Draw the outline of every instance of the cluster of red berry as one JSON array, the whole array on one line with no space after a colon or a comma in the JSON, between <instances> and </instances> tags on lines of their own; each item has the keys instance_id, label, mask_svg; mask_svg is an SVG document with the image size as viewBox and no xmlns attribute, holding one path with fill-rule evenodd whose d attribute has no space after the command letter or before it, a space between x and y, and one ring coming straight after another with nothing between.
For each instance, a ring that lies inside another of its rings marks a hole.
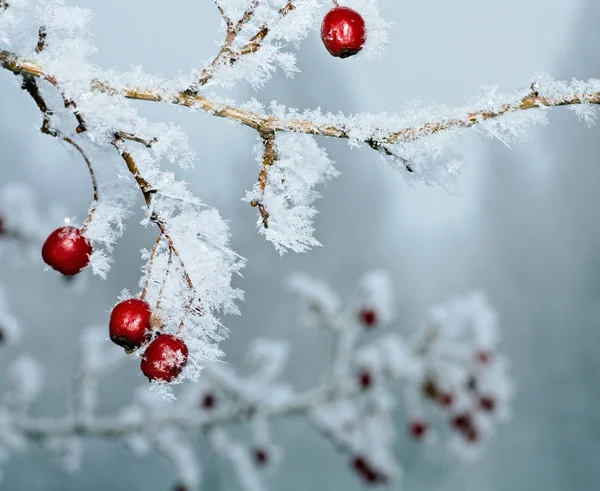
<instances>
[{"instance_id":1,"label":"cluster of red berry","mask_svg":"<svg viewBox=\"0 0 600 491\"><path fill-rule=\"evenodd\" d=\"M129 353L149 342L141 359L141 371L151 380L170 382L180 374L187 362L188 356L188 348L184 341L172 335L159 333L156 319L152 315L151 307L145 300L132 298L120 302L112 311L109 323L110 339ZM93 249L90 240L85 237L80 229L72 226L63 226L51 233L42 247L42 257L45 263L66 277L75 276L88 266Z\"/></svg>"}]
</instances>

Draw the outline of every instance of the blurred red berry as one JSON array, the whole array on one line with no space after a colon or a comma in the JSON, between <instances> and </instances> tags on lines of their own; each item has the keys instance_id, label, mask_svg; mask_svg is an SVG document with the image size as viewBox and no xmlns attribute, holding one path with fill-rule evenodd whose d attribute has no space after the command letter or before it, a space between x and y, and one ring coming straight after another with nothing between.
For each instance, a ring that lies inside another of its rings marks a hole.
<instances>
[{"instance_id":1,"label":"blurred red berry","mask_svg":"<svg viewBox=\"0 0 600 491\"><path fill-rule=\"evenodd\" d=\"M268 454L266 450L262 448L258 448L254 450L254 459L257 464L262 466L263 465L267 463L269 458Z\"/></svg>"},{"instance_id":2,"label":"blurred red berry","mask_svg":"<svg viewBox=\"0 0 600 491\"><path fill-rule=\"evenodd\" d=\"M445 392L440 394L439 399L440 405L445 408L448 408L452 406L454 401L454 396L450 393Z\"/></svg>"},{"instance_id":3,"label":"blurred red berry","mask_svg":"<svg viewBox=\"0 0 600 491\"><path fill-rule=\"evenodd\" d=\"M367 464L364 458L360 456L356 456L351 459L351 465L355 470L360 471L362 472L367 466Z\"/></svg>"},{"instance_id":4,"label":"blurred red berry","mask_svg":"<svg viewBox=\"0 0 600 491\"><path fill-rule=\"evenodd\" d=\"M493 412L495 408L496 404L496 402L494 398L489 396L483 396L479 398L479 403L482 409L489 412Z\"/></svg>"},{"instance_id":5,"label":"blurred red berry","mask_svg":"<svg viewBox=\"0 0 600 491\"><path fill-rule=\"evenodd\" d=\"M203 396L201 403L202 408L208 410L214 408L216 403L215 399L216 399L214 395L212 393L208 393Z\"/></svg>"},{"instance_id":6,"label":"blurred red berry","mask_svg":"<svg viewBox=\"0 0 600 491\"><path fill-rule=\"evenodd\" d=\"M476 353L476 359L480 364L487 365L490 361L491 357L491 353L487 351L481 351Z\"/></svg>"},{"instance_id":7,"label":"blurred red berry","mask_svg":"<svg viewBox=\"0 0 600 491\"><path fill-rule=\"evenodd\" d=\"M477 429L472 426L471 426L464 431L464 438L470 443L474 443L478 441L479 439L479 433Z\"/></svg>"},{"instance_id":8,"label":"blurred red berry","mask_svg":"<svg viewBox=\"0 0 600 491\"><path fill-rule=\"evenodd\" d=\"M455 428L459 430L466 430L472 426L472 416L468 413L462 413L457 415L452 419L452 423Z\"/></svg>"},{"instance_id":9,"label":"blurred red berry","mask_svg":"<svg viewBox=\"0 0 600 491\"><path fill-rule=\"evenodd\" d=\"M364 390L368 389L372 384L373 380L373 378L370 372L366 370L362 370L358 375L358 382L361 389Z\"/></svg>"},{"instance_id":10,"label":"blurred red berry","mask_svg":"<svg viewBox=\"0 0 600 491\"><path fill-rule=\"evenodd\" d=\"M368 329L376 326L378 320L377 313L372 309L362 309L359 313L359 318L361 323Z\"/></svg>"},{"instance_id":11,"label":"blurred red berry","mask_svg":"<svg viewBox=\"0 0 600 491\"><path fill-rule=\"evenodd\" d=\"M409 432L411 436L415 439L422 439L426 435L428 428L428 424L424 421L419 420L409 423Z\"/></svg>"}]
</instances>

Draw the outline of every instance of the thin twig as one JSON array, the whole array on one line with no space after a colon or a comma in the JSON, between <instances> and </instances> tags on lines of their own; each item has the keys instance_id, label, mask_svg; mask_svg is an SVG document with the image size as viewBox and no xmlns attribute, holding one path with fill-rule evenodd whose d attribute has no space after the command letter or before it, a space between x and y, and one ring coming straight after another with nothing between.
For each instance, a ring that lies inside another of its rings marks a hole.
<instances>
[{"instance_id":1,"label":"thin twig","mask_svg":"<svg viewBox=\"0 0 600 491\"><path fill-rule=\"evenodd\" d=\"M261 26L258 32L252 37L248 43L235 52L232 49L232 45L243 28L246 25L251 21L261 0L253 0L252 4L248 8L234 27L232 21L227 17L218 3L216 2L219 9L227 24L227 31L225 39L217 56L213 59L208 68L204 69L198 82L198 86L204 86L211 80L217 67L228 64L232 65L236 63L240 57L258 51L262 42L269 32L270 28L266 25ZM293 0L289 0L285 6L280 11L280 18L282 18L294 9ZM197 92L191 88L188 93L194 94Z\"/></svg>"},{"instance_id":2,"label":"thin twig","mask_svg":"<svg viewBox=\"0 0 600 491\"><path fill-rule=\"evenodd\" d=\"M56 129L51 127L50 121L52 114L39 90L36 81L32 76L26 75L23 79L22 89L28 93L36 103L43 115L43 122L40 131L43 133L60 139L67 143L77 150L84 160L88 168L93 188L93 201L88 216L81 229L83 233L91 221L96 210L99 197L97 181L93 169L92 164L82 147L78 144L70 137Z\"/></svg>"},{"instance_id":3,"label":"thin twig","mask_svg":"<svg viewBox=\"0 0 600 491\"><path fill-rule=\"evenodd\" d=\"M152 249L151 254L149 260L145 281L143 289L141 293L141 300L144 300L147 294L149 284L152 274L153 265L157 250L163 238L162 232L158 237Z\"/></svg>"},{"instance_id":4,"label":"thin twig","mask_svg":"<svg viewBox=\"0 0 600 491\"><path fill-rule=\"evenodd\" d=\"M118 138L135 142L142 144L148 148L151 148L153 144L157 142L158 138L155 137L149 140L139 137L131 133L121 131L117 131L115 134Z\"/></svg>"},{"instance_id":5,"label":"thin twig","mask_svg":"<svg viewBox=\"0 0 600 491\"><path fill-rule=\"evenodd\" d=\"M263 221L263 225L266 230L268 227L269 213L261 202L268 180L268 168L274 164L277 159L277 155L275 147L276 141L276 135L274 131L267 132L260 132L260 135L263 141L264 150L263 154L262 165L258 178L259 186L261 190L261 198L250 202L252 207L258 207L260 213Z\"/></svg>"}]
</instances>

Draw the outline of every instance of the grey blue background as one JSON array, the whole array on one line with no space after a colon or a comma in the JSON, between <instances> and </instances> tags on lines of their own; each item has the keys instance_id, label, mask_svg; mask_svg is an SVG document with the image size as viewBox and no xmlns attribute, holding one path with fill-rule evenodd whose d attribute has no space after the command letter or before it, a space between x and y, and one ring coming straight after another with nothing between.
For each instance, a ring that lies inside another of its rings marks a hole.
<instances>
[{"instance_id":1,"label":"grey blue background","mask_svg":"<svg viewBox=\"0 0 600 491\"><path fill-rule=\"evenodd\" d=\"M409 491L476 491L597 489L599 480L600 418L598 409L600 257L598 127L588 128L566 109L552 111L550 127L531 129L529 141L508 149L501 143L468 132L457 148L469 162L457 196L421 185L410 187L369 149L350 150L343 141L321 139L343 175L323 190L324 198L318 203L317 236L325 246L302 256L291 253L282 258L255 230L255 211L239 200L257 177L253 157L254 133L203 114L157 105L140 105L144 115L183 124L200 159L194 171L185 176L197 194L231 221L234 248L250 261L239 284L247 292L242 317L225 319L233 334L223 346L231 363L239 366L249 340L260 334L293 339L295 352L285 375L304 388L317 378L329 350L318 333L300 331L294 320L293 301L280 287L290 273L298 270L324 277L343 294L349 293L360 274L371 267L385 267L393 273L399 312L396 329L407 332L417 326L430 304L473 288L484 288L499 311L503 327L503 350L511 357L518 388L514 421L498 433L485 457L473 465L434 459L404 438L402 413L398 417L398 454L407 469L404 484ZM545 71L560 79L599 77L600 37L595 20L600 14L600 4L592 0L507 0L498 3L473 0L410 2L383 0L380 7L388 21L393 22L392 44L384 58L373 62L348 62L330 58L313 33L299 52L300 74L292 81L279 75L258 93L241 83L232 95L241 100L254 96L265 103L275 99L287 105L346 111L399 111L412 99L460 106L478 92L480 84L497 84L507 92L530 84L532 70ZM133 218L115 253L116 264L107 281L89 277L84 293L76 293L55 275L33 267L16 269L6 257L1 260L0 280L9 287L11 304L27 330L20 347L2 351L0 366L4 367L19 349L33 353L47 366L49 379L43 396L32 410L39 415L62 415L79 331L87 324L103 324L121 288L136 289L141 264L139 249L150 244L156 233L141 228ZM214 53L218 18L210 2L128 2L80 0L79 4L94 9L99 65L124 69L133 63L169 77L197 66ZM15 179L30 181L41 201L62 200L72 215L84 216L90 199L89 178L77 157L38 131L40 117L36 106L16 87L13 75L0 73L0 161L2 182ZM0 490L146 491L167 490L174 480L172 466L159 456L137 459L115 442L95 441L88 443L81 472L69 476L36 446L7 465ZM297 420L276 424L277 440L287 451L282 465L267 481L273 491L358 490L362 485L347 469L347 461ZM140 380L136 366L129 364L102 386L102 411L111 411L126 403ZM206 474L205 491L238 490L227 474L228 464L217 461L200 441L199 450Z\"/></svg>"}]
</instances>

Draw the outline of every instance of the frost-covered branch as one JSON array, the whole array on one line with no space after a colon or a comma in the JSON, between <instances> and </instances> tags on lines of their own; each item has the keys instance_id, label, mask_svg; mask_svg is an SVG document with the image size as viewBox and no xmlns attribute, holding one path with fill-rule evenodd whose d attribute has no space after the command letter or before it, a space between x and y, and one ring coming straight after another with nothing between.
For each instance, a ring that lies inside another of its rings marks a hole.
<instances>
[{"instance_id":1,"label":"frost-covered branch","mask_svg":"<svg viewBox=\"0 0 600 491\"><path fill-rule=\"evenodd\" d=\"M354 116L345 116L337 114L323 114L316 110L307 110L304 115L296 109L285 110L281 117L273 112L252 111L243 106L223 104L201 95L184 92L172 92L140 87L115 87L106 82L95 80L91 81L91 90L143 101L162 102L199 109L218 117L226 118L259 131L268 132L283 131L362 141L373 147L411 142L444 131L467 128L508 114L526 110L589 104L600 104L600 80L592 79L586 82L578 81L567 82L554 81L542 75L536 91L520 91L513 94L499 94L494 90L492 99L488 94L487 101L481 100L478 108L474 104L454 109L440 107L440 112L445 114L438 120L427 120L410 110L407 114L387 115L381 120L382 115L359 114ZM10 52L0 50L0 61L4 68L15 73L25 73L36 77L49 78L41 66L24 60ZM404 125L406 119L422 119L415 126ZM362 134L358 135L359 127ZM361 128L360 123L366 123Z\"/></svg>"},{"instance_id":2,"label":"frost-covered branch","mask_svg":"<svg viewBox=\"0 0 600 491\"><path fill-rule=\"evenodd\" d=\"M325 283L303 276L295 276L288 285L300 297L300 316L303 326L320 328L333 337L333 352L321 379L310 389L299 392L281 378L290 349L286 342L257 338L250 344L248 356L249 369L245 375L221 363L209 363L200 382L178 392L178 401L170 403L141 387L129 405L113 416L97 415L96 393L100 383L123 359L118 349L106 341L102 328L88 329L83 333L68 414L63 418L31 417L25 411L41 387L41 371L31 359L17 361L10 373L14 374L13 384L5 400L5 426L18 446L11 444L6 430L0 425L0 449L10 452L22 448L25 440L37 441L57 453L69 455L67 465L79 460L84 437L101 437L119 440L138 453L146 453L153 448L171 460L177 469L180 489L196 490L201 478L200 464L188 436L206 436L215 453L231 463L243 490L266 490L261 469L272 467L282 456L282 451L274 442L270 429L272 420L302 415L316 430L349 458L352 469L367 483L386 482L399 476L400 468L392 450L396 426L393 409L400 382L409 419L406 430L409 438L431 445L444 439L451 451L466 458L479 456L493 434L495 423L508 419L512 388L505 358L497 351L498 337L496 315L479 292L460 297L432 309L423 325L408 342L391 332L359 344L360 336L383 330L394 318L390 277L380 271L374 271L361 278L355 294L344 306ZM251 435L249 443L237 440L229 434L227 426L247 422Z\"/></svg>"}]
</instances>

